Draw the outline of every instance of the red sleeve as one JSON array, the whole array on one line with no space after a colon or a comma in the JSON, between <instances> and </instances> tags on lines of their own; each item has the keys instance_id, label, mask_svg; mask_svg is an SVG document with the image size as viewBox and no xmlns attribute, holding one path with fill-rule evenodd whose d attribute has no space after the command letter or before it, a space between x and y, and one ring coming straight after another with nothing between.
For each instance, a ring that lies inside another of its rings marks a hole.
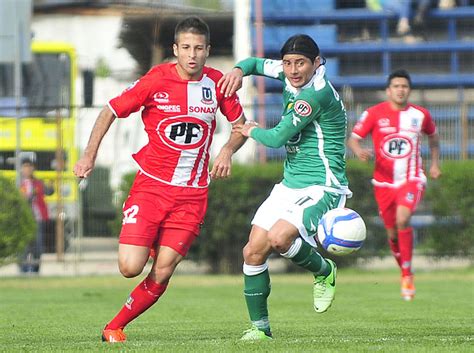
<instances>
[{"instance_id":1,"label":"red sleeve","mask_svg":"<svg viewBox=\"0 0 474 353\"><path fill-rule=\"evenodd\" d=\"M426 109L422 109L423 112L425 116L424 121L423 119L422 130L423 132L428 135L433 135L435 132L436 134L436 126L434 121L431 116L430 112Z\"/></svg>"},{"instance_id":2,"label":"red sleeve","mask_svg":"<svg viewBox=\"0 0 474 353\"><path fill-rule=\"evenodd\" d=\"M374 125L374 120L375 114L371 114L369 110L365 110L361 115L358 121L354 127L352 131L353 136L361 138L365 138L372 130Z\"/></svg>"},{"instance_id":3,"label":"red sleeve","mask_svg":"<svg viewBox=\"0 0 474 353\"><path fill-rule=\"evenodd\" d=\"M239 97L235 94L231 96L226 98L222 98L220 105L220 109L222 113L227 119L230 123L234 123L235 122L241 117L243 113L243 109L240 103Z\"/></svg>"},{"instance_id":4,"label":"red sleeve","mask_svg":"<svg viewBox=\"0 0 474 353\"><path fill-rule=\"evenodd\" d=\"M241 117L243 113L243 109L240 103L239 96L235 94L229 97L225 97L221 94L220 90L216 86L216 91L217 99L219 103L219 107L221 112L226 118L230 123L234 123ZM223 75L221 71L208 67L206 67L209 76L216 84Z\"/></svg>"},{"instance_id":5,"label":"red sleeve","mask_svg":"<svg viewBox=\"0 0 474 353\"><path fill-rule=\"evenodd\" d=\"M108 104L114 113L119 118L126 118L132 113L139 111L150 94L150 88L154 79L156 80L157 76L155 75L156 69L151 69L148 73L132 84L127 88L118 96L110 100Z\"/></svg>"}]
</instances>

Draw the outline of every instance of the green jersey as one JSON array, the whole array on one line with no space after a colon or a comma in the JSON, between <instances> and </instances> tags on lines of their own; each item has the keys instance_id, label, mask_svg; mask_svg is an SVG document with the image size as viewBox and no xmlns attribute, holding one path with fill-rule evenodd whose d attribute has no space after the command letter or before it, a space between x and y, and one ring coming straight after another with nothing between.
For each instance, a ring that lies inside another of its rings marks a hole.
<instances>
[{"instance_id":1,"label":"green jersey","mask_svg":"<svg viewBox=\"0 0 474 353\"><path fill-rule=\"evenodd\" d=\"M310 81L302 88L293 88L286 79L283 72L282 61L257 58L248 58L235 65L242 70L245 76L250 75L262 75L280 80L284 82L283 96L284 100L282 117L278 125L271 129L254 128L251 132L251 137L260 143L269 147L276 148L286 145L287 157L284 164L284 175L283 184L290 188L302 188L314 185L323 186L338 193L349 194L348 183L345 172L345 141L347 125L346 111L339 95L330 82L326 79L324 66L319 67Z\"/></svg>"}]
</instances>

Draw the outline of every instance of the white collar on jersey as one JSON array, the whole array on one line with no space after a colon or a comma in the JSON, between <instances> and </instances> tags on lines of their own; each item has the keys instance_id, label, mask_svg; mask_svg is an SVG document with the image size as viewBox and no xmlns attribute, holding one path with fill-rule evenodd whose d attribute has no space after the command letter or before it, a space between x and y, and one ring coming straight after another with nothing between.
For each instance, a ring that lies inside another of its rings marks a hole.
<instances>
[{"instance_id":1,"label":"white collar on jersey","mask_svg":"<svg viewBox=\"0 0 474 353\"><path fill-rule=\"evenodd\" d=\"M300 88L296 88L292 86L287 78L285 78L286 88L286 90L294 94L298 93L299 92L304 89L314 86L318 90L324 87L325 85L324 77L326 70L324 65L320 65L311 79L308 83Z\"/></svg>"}]
</instances>

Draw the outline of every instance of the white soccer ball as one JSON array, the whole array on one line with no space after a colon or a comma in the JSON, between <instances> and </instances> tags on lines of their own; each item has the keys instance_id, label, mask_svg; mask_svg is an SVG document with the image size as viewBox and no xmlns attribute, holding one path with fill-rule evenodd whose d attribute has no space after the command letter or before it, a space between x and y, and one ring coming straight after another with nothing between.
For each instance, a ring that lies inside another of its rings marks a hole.
<instances>
[{"instance_id":1,"label":"white soccer ball","mask_svg":"<svg viewBox=\"0 0 474 353\"><path fill-rule=\"evenodd\" d=\"M317 235L319 242L324 249L330 253L335 255L342 256L350 254L361 248L366 237L366 227L364 221L358 213L348 208L335 208L324 214L319 223Z\"/></svg>"}]
</instances>

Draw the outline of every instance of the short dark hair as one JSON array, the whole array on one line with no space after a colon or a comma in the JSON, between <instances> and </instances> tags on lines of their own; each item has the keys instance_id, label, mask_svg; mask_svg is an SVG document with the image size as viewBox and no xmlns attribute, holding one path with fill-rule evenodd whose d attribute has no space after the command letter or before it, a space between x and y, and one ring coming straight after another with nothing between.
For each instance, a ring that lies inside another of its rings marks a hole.
<instances>
[{"instance_id":1,"label":"short dark hair","mask_svg":"<svg viewBox=\"0 0 474 353\"><path fill-rule=\"evenodd\" d=\"M318 46L316 42L308 35L304 34L297 34L292 36L285 42L280 51L281 57L287 54L300 54L308 58L313 62L314 62L317 56L319 56L320 51Z\"/></svg>"},{"instance_id":2,"label":"short dark hair","mask_svg":"<svg viewBox=\"0 0 474 353\"><path fill-rule=\"evenodd\" d=\"M22 159L20 164L23 165L30 165L34 167L35 165L32 159L28 158L23 158L25 159Z\"/></svg>"},{"instance_id":3,"label":"short dark hair","mask_svg":"<svg viewBox=\"0 0 474 353\"><path fill-rule=\"evenodd\" d=\"M404 78L408 81L410 88L412 85L411 79L409 73L404 69L399 69L394 71L388 76L388 78L386 83L386 87L389 87L391 83L391 81L395 78Z\"/></svg>"},{"instance_id":4,"label":"short dark hair","mask_svg":"<svg viewBox=\"0 0 474 353\"><path fill-rule=\"evenodd\" d=\"M205 21L198 17L195 16L186 18L178 23L175 28L174 40L176 44L180 33L191 33L200 35L204 35L206 38L206 44L210 45L210 32L209 27Z\"/></svg>"}]
</instances>

